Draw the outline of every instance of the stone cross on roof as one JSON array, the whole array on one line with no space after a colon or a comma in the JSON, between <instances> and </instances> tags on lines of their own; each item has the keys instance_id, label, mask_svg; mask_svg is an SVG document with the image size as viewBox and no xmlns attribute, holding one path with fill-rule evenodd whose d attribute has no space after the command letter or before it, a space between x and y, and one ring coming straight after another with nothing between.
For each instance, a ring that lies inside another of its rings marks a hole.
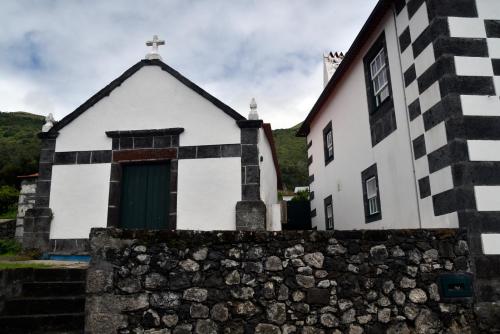
<instances>
[{"instance_id":1,"label":"stone cross on roof","mask_svg":"<svg viewBox=\"0 0 500 334\"><path fill-rule=\"evenodd\" d=\"M146 55L146 59L160 59L161 61L161 57L158 51L158 46L163 45L165 45L165 41L163 40L159 40L158 36L156 35L154 35L152 40L146 42L146 45L152 47L152 50Z\"/></svg>"}]
</instances>

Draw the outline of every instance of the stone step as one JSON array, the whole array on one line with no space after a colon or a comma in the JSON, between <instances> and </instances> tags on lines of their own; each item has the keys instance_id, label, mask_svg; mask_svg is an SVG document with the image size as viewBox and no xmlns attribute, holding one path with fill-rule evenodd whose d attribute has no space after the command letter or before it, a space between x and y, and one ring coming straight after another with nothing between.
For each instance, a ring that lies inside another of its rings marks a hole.
<instances>
[{"instance_id":1,"label":"stone step","mask_svg":"<svg viewBox=\"0 0 500 334\"><path fill-rule=\"evenodd\" d=\"M12 299L6 301L3 314L6 315L21 315L44 314L75 313L80 313L84 311L85 307L85 295L80 295L78 296L50 297L20 297Z\"/></svg>"},{"instance_id":2,"label":"stone step","mask_svg":"<svg viewBox=\"0 0 500 334\"><path fill-rule=\"evenodd\" d=\"M21 333L40 333L55 332L64 333L79 331L83 331L84 325L84 313L63 313L61 314L52 314L48 315L46 314L6 316L0 316L1 329L2 333L16 334Z\"/></svg>"},{"instance_id":3,"label":"stone step","mask_svg":"<svg viewBox=\"0 0 500 334\"><path fill-rule=\"evenodd\" d=\"M29 282L23 284L22 293L22 297L48 297L71 296L76 296L85 294L85 281L62 282L58 281L56 282Z\"/></svg>"},{"instance_id":4,"label":"stone step","mask_svg":"<svg viewBox=\"0 0 500 334\"><path fill-rule=\"evenodd\" d=\"M66 269L60 268L62 269L40 269L34 270L34 281L39 282L53 282L62 281L66 282L71 281L85 281L86 277L86 269Z\"/></svg>"}]
</instances>

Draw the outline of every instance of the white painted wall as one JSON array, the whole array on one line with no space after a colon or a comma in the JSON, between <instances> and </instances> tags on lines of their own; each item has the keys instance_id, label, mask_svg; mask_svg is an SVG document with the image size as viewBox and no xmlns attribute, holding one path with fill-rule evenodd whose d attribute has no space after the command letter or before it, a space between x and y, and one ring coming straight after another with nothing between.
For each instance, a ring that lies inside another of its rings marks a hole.
<instances>
[{"instance_id":1,"label":"white painted wall","mask_svg":"<svg viewBox=\"0 0 500 334\"><path fill-rule=\"evenodd\" d=\"M129 78L112 92L109 96L102 99L61 130L56 143L56 151L102 150L111 148L111 139L106 137L105 132L113 130L133 130L184 127L185 131L180 136L180 145L200 145L240 143L240 130L234 120L210 102L183 84L157 66L145 66Z\"/></svg>"},{"instance_id":2,"label":"white painted wall","mask_svg":"<svg viewBox=\"0 0 500 334\"><path fill-rule=\"evenodd\" d=\"M273 159L271 147L263 130L262 127L259 131L258 142L259 154L262 158L260 162L260 180L261 184L260 189L261 200L266 204L267 212L266 218L267 230L272 230L274 225L276 225L273 221L273 212L272 205L278 203L277 186L277 178L276 171Z\"/></svg>"},{"instance_id":3,"label":"white painted wall","mask_svg":"<svg viewBox=\"0 0 500 334\"><path fill-rule=\"evenodd\" d=\"M349 71L324 106L322 111L312 122L308 142L312 140L312 146L308 152L313 158L309 173L316 177L310 188L315 192L315 198L312 202L311 209L316 209L317 216L311 220L314 228L325 229L324 207L323 199L332 194L334 213L335 229L356 229L418 228L419 224L415 181L413 176L412 157L410 145L402 78L394 23L392 13L388 13L380 26L354 62ZM396 116L397 130L373 148L371 142L363 61L363 57L370 48L371 44L379 37L383 29L385 30ZM364 214L361 172L373 164L377 163L382 212L382 220L366 224ZM335 160L325 167L324 160L322 130L331 119L332 123Z\"/></svg>"},{"instance_id":4,"label":"white painted wall","mask_svg":"<svg viewBox=\"0 0 500 334\"><path fill-rule=\"evenodd\" d=\"M50 231L50 239L57 239L88 238L91 227L106 227L107 223L108 198L109 192L110 164L93 164L89 165L54 165L52 171L52 178L50 198L50 207L53 212L53 218Z\"/></svg>"},{"instance_id":5,"label":"white painted wall","mask_svg":"<svg viewBox=\"0 0 500 334\"><path fill-rule=\"evenodd\" d=\"M177 229L194 230L236 230L235 211L236 204L241 198L241 158L231 158L193 159L179 160L178 173L177 218Z\"/></svg>"},{"instance_id":6,"label":"white painted wall","mask_svg":"<svg viewBox=\"0 0 500 334\"><path fill-rule=\"evenodd\" d=\"M483 234L481 235L482 239L483 253L487 255L496 255L500 254L500 234L490 233L486 233L488 234Z\"/></svg>"},{"instance_id":7,"label":"white painted wall","mask_svg":"<svg viewBox=\"0 0 500 334\"><path fill-rule=\"evenodd\" d=\"M500 186L475 186L474 191L476 200L477 210L480 211L500 211Z\"/></svg>"}]
</instances>

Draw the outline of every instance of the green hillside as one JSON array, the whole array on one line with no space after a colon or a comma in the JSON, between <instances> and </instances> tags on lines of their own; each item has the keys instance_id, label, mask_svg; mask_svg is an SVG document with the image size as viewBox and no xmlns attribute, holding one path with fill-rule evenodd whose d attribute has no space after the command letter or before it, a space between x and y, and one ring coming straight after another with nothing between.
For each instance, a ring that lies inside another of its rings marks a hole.
<instances>
[{"instance_id":1,"label":"green hillside","mask_svg":"<svg viewBox=\"0 0 500 334\"><path fill-rule=\"evenodd\" d=\"M23 112L0 112L0 186L5 185L17 185L18 181L17 176L29 174L37 172L38 168L38 160L40 148L40 142L36 135L40 131L44 121L44 117Z\"/></svg>"},{"instance_id":2,"label":"green hillside","mask_svg":"<svg viewBox=\"0 0 500 334\"><path fill-rule=\"evenodd\" d=\"M307 185L308 180L307 159L306 139L296 137L295 135L301 124L300 124L288 129L278 129L273 131L274 138L276 145L277 153L283 180L285 187L290 190L293 190L295 186L302 186Z\"/></svg>"},{"instance_id":3,"label":"green hillside","mask_svg":"<svg viewBox=\"0 0 500 334\"><path fill-rule=\"evenodd\" d=\"M33 173L38 170L38 159L40 146L40 142L36 135L40 131L45 117L23 112L0 112L0 186L5 185L18 185L17 175L24 175ZM300 126L300 124L288 129L278 129L273 131L275 141L277 148L277 152L282 174L283 182L287 188L292 190L296 186L307 185L307 155L305 138L296 138L295 134Z\"/></svg>"}]
</instances>

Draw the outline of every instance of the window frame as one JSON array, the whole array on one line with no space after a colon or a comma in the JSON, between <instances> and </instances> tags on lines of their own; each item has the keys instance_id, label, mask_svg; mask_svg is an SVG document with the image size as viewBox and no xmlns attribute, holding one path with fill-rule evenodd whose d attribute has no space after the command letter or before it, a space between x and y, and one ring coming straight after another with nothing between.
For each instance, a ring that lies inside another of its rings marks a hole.
<instances>
[{"instance_id":1,"label":"window frame","mask_svg":"<svg viewBox=\"0 0 500 334\"><path fill-rule=\"evenodd\" d=\"M323 148L324 152L325 166L329 164L330 162L334 160L334 148L333 137L332 122L330 121L325 127L323 130ZM331 135L331 155L330 152L328 142L328 136L329 132Z\"/></svg>"},{"instance_id":2,"label":"window frame","mask_svg":"<svg viewBox=\"0 0 500 334\"><path fill-rule=\"evenodd\" d=\"M377 170L377 165L373 163L373 165L364 170L361 174L362 187L363 193L363 198L365 218L365 222L369 223L383 219L382 218L382 209L381 204L380 193L379 180ZM368 196L368 182L373 181L371 180L375 180L376 192L374 196ZM370 199L375 199L376 212L371 212L370 207Z\"/></svg>"},{"instance_id":3,"label":"window frame","mask_svg":"<svg viewBox=\"0 0 500 334\"><path fill-rule=\"evenodd\" d=\"M376 113L379 109L391 108L393 96L390 73L390 67L385 36L383 32L380 37L375 41L367 53L364 58L365 75L368 104L369 113L371 114ZM383 51L384 55L384 64L373 76L372 71L372 64ZM379 87L379 91L375 93L375 83L374 79L385 69L386 83L381 87ZM378 102L377 98L387 86L388 95L385 99Z\"/></svg>"},{"instance_id":4,"label":"window frame","mask_svg":"<svg viewBox=\"0 0 500 334\"><path fill-rule=\"evenodd\" d=\"M332 195L330 195L324 199L324 204L325 224L325 230L334 230L335 223L334 220L333 203L332 199ZM331 226L329 226L328 211L328 207L330 206L331 208Z\"/></svg>"}]
</instances>

